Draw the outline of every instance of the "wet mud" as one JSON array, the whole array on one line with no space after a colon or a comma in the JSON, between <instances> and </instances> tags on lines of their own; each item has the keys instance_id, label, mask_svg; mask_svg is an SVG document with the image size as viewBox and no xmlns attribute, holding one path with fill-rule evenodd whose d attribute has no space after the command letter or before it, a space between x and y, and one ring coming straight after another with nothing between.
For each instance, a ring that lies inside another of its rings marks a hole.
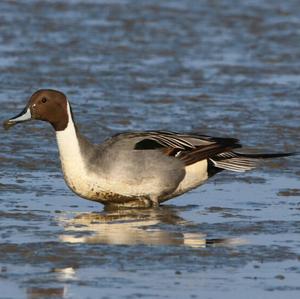
<instances>
[{"instance_id":1,"label":"wet mud","mask_svg":"<svg viewBox=\"0 0 300 299\"><path fill-rule=\"evenodd\" d=\"M58 88L68 95L81 131L96 143L117 132L131 130L166 129L240 138L243 144L261 151L299 151L300 137L300 49L300 7L298 1L246 1L238 3L234 1L138 1L47 1L31 0L27 1L1 1L0 6L0 86L1 122L19 113L24 107L31 93L40 88ZM256 171L244 174L221 172L200 188L167 202L157 210L105 211L102 205L84 200L71 193L63 181L53 132L46 123L29 122L15 127L8 132L0 127L0 298L183 298L236 298L236 294L242 294L241 298L298 298L300 271L300 161L298 156L269 161Z\"/></svg>"}]
</instances>

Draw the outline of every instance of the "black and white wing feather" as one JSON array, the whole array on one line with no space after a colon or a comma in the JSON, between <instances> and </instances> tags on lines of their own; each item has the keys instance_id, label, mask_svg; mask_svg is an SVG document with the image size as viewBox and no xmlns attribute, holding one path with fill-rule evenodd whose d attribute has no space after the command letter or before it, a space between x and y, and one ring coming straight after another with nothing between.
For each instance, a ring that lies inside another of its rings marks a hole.
<instances>
[{"instance_id":1,"label":"black and white wing feather","mask_svg":"<svg viewBox=\"0 0 300 299\"><path fill-rule=\"evenodd\" d=\"M140 141L136 143L134 148L137 150L160 149L167 155L172 156L179 159L187 165L193 164L199 161L207 159L216 169L223 170L228 170L238 172L244 172L255 168L258 166L261 159L275 158L294 155L295 153L258 154L237 153L235 149L242 147L238 139L232 138L220 138L203 135L189 134L182 134L166 131L146 131L148 132L137 133L133 133L136 138L136 136L143 137Z\"/></svg>"}]
</instances>

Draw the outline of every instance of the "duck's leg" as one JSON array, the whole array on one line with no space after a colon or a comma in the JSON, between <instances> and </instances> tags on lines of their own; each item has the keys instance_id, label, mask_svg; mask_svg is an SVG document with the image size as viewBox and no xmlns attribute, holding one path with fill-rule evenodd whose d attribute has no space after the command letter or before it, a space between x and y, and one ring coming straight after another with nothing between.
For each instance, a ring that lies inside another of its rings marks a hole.
<instances>
[{"instance_id":1,"label":"duck's leg","mask_svg":"<svg viewBox=\"0 0 300 299\"><path fill-rule=\"evenodd\" d=\"M152 205L153 208L157 208L159 207L159 203L158 196L154 195L150 195L150 198Z\"/></svg>"}]
</instances>

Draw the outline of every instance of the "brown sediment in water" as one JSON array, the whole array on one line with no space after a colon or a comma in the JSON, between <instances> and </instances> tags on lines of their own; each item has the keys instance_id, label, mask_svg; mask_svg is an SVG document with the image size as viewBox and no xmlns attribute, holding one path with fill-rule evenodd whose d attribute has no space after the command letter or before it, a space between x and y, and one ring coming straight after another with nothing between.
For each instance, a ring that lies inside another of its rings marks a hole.
<instances>
[{"instance_id":1,"label":"brown sediment in water","mask_svg":"<svg viewBox=\"0 0 300 299\"><path fill-rule=\"evenodd\" d=\"M6 121L3 122L3 127L6 131L7 130L16 124L14 123L9 120Z\"/></svg>"}]
</instances>

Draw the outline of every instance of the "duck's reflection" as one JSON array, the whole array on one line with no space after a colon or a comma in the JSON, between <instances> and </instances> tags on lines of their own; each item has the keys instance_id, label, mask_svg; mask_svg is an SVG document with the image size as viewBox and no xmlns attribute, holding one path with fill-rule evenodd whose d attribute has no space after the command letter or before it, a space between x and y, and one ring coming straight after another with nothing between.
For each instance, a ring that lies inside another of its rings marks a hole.
<instances>
[{"instance_id":1,"label":"duck's reflection","mask_svg":"<svg viewBox=\"0 0 300 299\"><path fill-rule=\"evenodd\" d=\"M241 239L208 239L205 234L199 233L192 233L186 232L187 228L184 226L189 223L177 215L177 209L165 206L158 209L138 210L124 210L106 211L98 213L89 213L77 214L73 219L60 218L59 220L63 225L66 233L60 236L60 240L64 242L75 243L89 243L123 245L135 245L139 244L150 245L183 245L191 247L201 247L221 245L228 246L239 245L243 243Z\"/></svg>"}]
</instances>

